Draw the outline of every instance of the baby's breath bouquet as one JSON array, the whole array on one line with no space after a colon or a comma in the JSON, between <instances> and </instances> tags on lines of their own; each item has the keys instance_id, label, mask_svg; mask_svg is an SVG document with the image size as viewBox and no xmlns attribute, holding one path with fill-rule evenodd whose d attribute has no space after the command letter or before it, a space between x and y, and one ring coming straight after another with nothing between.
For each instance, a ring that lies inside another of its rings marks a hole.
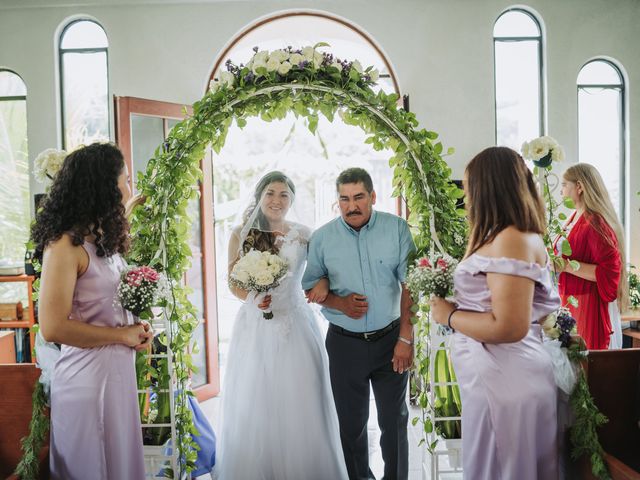
<instances>
[{"instance_id":1,"label":"baby's breath bouquet","mask_svg":"<svg viewBox=\"0 0 640 480\"><path fill-rule=\"evenodd\" d=\"M117 302L124 308L130 311L140 319L150 319L154 317L150 307L157 306L162 306L163 302L168 298L169 290L169 286L165 275L159 273L151 267L147 266L133 266L123 270L117 292Z\"/></svg>"},{"instance_id":2,"label":"baby's breath bouquet","mask_svg":"<svg viewBox=\"0 0 640 480\"><path fill-rule=\"evenodd\" d=\"M420 296L429 297L433 295L444 298L450 296L453 292L453 274L458 263L458 261L447 255L437 253L416 259L414 265L410 267L407 277L407 285L414 299L418 299Z\"/></svg>"},{"instance_id":3,"label":"baby's breath bouquet","mask_svg":"<svg viewBox=\"0 0 640 480\"><path fill-rule=\"evenodd\" d=\"M247 291L253 291L259 293L265 293L278 286L280 281L286 274L288 270L288 263L278 255L265 251L260 251L252 249L238 260L232 270L228 281L233 285ZM265 311L262 316L266 319L272 319L274 314L270 311Z\"/></svg>"}]
</instances>

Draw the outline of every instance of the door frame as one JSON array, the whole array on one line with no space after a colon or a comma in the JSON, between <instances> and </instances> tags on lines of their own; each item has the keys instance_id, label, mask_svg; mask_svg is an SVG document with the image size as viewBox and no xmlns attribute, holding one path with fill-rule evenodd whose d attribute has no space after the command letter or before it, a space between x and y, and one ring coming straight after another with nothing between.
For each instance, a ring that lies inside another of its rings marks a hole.
<instances>
[{"instance_id":1,"label":"door frame","mask_svg":"<svg viewBox=\"0 0 640 480\"><path fill-rule=\"evenodd\" d=\"M193 390L199 402L218 395L220 391L220 384L218 332L216 266L213 197L212 169L210 148L200 163L203 174L199 187L200 196L200 227L201 237L203 296L203 318L205 346L198 346L205 349L207 373L207 383ZM161 101L132 97L114 95L115 136L116 142L121 150L129 170L133 169L132 148L131 114L162 118L165 139L169 131L168 119L183 120L194 111L191 106ZM134 191L133 174L130 181L132 191Z\"/></svg>"}]
</instances>

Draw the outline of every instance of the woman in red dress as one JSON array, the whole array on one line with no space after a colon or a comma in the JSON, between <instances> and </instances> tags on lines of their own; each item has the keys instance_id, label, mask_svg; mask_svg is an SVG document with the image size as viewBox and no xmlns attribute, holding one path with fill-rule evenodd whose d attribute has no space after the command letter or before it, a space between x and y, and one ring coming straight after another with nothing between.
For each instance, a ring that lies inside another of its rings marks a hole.
<instances>
[{"instance_id":1,"label":"woman in red dress","mask_svg":"<svg viewBox=\"0 0 640 480\"><path fill-rule=\"evenodd\" d=\"M564 304L571 295L578 300L578 308L569 307L577 322L578 332L590 350L608 349L613 331L610 315L610 303L615 302L612 306L619 319L619 311L624 311L628 300L628 288L625 261L624 239L623 230L601 176L594 166L583 163L579 163L568 168L563 175L562 188L562 197L569 197L574 202L576 209L567 222L565 229L573 253L566 259L577 261L576 270L567 261L559 279L559 290Z\"/></svg>"}]
</instances>

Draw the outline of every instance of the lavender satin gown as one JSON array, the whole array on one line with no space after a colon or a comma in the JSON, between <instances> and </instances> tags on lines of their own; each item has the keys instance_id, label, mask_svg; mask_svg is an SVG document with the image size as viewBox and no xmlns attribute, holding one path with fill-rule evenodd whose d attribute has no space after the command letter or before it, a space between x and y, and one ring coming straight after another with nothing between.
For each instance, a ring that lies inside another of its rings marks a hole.
<instances>
[{"instance_id":1,"label":"lavender satin gown","mask_svg":"<svg viewBox=\"0 0 640 480\"><path fill-rule=\"evenodd\" d=\"M138 408L134 350L124 345L113 344L95 348L80 348L63 345L60 358L55 366L51 390L50 466L52 479L77 480L141 480L145 477L140 416ZM96 246L86 241L83 246L89 255L90 263L85 273L78 278L74 293L71 318L94 325L114 327L133 324L133 317L121 307L113 306L121 270L126 264L118 254L109 258L96 256Z\"/></svg>"},{"instance_id":2,"label":"lavender satin gown","mask_svg":"<svg viewBox=\"0 0 640 480\"><path fill-rule=\"evenodd\" d=\"M535 282L531 325L525 338L515 343L487 344L476 341L458 332L454 334L452 361L460 385L462 405L463 463L465 480L554 480L558 478L557 422L557 388L553 377L551 359L542 347L540 321L560 306L560 299L553 285L549 268L510 258L494 258L473 254L459 264L454 274L455 300L459 308L473 311L486 312L491 310L491 299L485 273L497 273L529 278ZM515 310L513 316L520 315Z\"/></svg>"}]
</instances>

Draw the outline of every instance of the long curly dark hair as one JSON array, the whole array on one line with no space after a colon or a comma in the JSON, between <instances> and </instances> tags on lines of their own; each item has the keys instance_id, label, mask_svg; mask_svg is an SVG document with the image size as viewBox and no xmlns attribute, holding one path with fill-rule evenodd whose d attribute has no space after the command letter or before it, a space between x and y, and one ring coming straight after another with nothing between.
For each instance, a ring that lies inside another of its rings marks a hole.
<instances>
[{"instance_id":1,"label":"long curly dark hair","mask_svg":"<svg viewBox=\"0 0 640 480\"><path fill-rule=\"evenodd\" d=\"M123 155L116 145L108 143L93 143L69 154L55 177L49 193L41 203L31 230L31 238L35 245L35 258L41 261L44 250L48 244L57 240L65 233L71 233L73 246L84 244L84 237L93 234L95 238L96 249L98 256L110 256L116 253L125 254L129 246L129 225L124 215L125 211L122 202L122 194L118 186L118 179L124 167Z\"/></svg>"},{"instance_id":2,"label":"long curly dark hair","mask_svg":"<svg viewBox=\"0 0 640 480\"><path fill-rule=\"evenodd\" d=\"M275 254L279 253L275 243L276 237L269 229L268 221L262 211L258 211L256 220L258 228L252 228L249 232L243 244L242 249L245 254L252 249L263 251L268 251ZM252 205L248 208L244 215L245 222L247 221L255 209L259 207L263 192L266 187L272 183L279 182L286 184L293 194L295 194L295 186L289 177L279 171L272 171L263 176L258 182L254 191L254 197Z\"/></svg>"}]
</instances>

